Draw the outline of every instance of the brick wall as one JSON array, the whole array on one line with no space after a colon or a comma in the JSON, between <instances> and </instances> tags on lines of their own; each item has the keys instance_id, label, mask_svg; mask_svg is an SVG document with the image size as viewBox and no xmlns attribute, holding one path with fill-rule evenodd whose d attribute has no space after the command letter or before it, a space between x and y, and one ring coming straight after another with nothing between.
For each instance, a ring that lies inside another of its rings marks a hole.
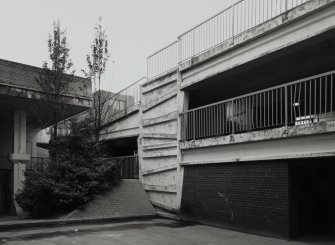
<instances>
[{"instance_id":1,"label":"brick wall","mask_svg":"<svg viewBox=\"0 0 335 245\"><path fill-rule=\"evenodd\" d=\"M194 219L205 223L215 224L247 232L286 238L289 238L289 192L288 163L284 161L275 161L263 162L235 163L226 163L210 165L205 165L189 166L185 167L183 189L181 214L186 219Z\"/></svg>"}]
</instances>

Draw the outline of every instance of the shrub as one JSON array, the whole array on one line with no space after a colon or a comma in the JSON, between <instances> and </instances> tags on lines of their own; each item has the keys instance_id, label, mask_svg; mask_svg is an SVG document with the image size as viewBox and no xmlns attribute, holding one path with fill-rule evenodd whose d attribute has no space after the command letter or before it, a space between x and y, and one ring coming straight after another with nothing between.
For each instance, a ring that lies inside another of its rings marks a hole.
<instances>
[{"instance_id":1,"label":"shrub","mask_svg":"<svg viewBox=\"0 0 335 245\"><path fill-rule=\"evenodd\" d=\"M119 182L119 173L118 168L114 165L106 164L103 158L102 147L99 143L91 143L87 138L80 136L72 135L53 140L50 144L50 159L46 166L29 170L25 173L26 177L23 189L16 195L16 200L23 210L30 213L34 217L43 217L66 212L76 209L86 203L99 193L110 189Z\"/></svg>"}]
</instances>

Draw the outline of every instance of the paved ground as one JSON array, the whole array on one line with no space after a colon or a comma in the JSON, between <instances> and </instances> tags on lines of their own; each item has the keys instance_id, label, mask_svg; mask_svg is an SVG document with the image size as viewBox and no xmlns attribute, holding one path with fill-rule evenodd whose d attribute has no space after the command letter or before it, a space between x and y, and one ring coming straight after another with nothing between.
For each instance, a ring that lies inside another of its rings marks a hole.
<instances>
[{"instance_id":1,"label":"paved ground","mask_svg":"<svg viewBox=\"0 0 335 245\"><path fill-rule=\"evenodd\" d=\"M107 224L98 226L89 225L96 228L89 232L83 230L83 226L79 226L67 227L71 230L78 229L76 233L69 233L66 235L59 235L51 237L22 241L13 241L4 243L11 245L42 245L63 244L112 245L165 245L169 244L186 245L202 245L207 244L212 245L216 245L220 244L225 245L273 245L290 244L294 245L309 244L329 244L335 245L335 239L323 239L322 243L318 238L307 238L297 241L290 242L281 240L240 233L203 225L192 225L165 219L156 219L147 221L126 222L110 225Z\"/></svg>"},{"instance_id":2,"label":"paved ground","mask_svg":"<svg viewBox=\"0 0 335 245\"><path fill-rule=\"evenodd\" d=\"M85 206L83 210L77 210L68 215L65 219L76 219L99 218L110 218L131 217L154 216L156 212L151 203L142 185L138 179L123 179L113 190L103 194L97 196Z\"/></svg>"}]
</instances>

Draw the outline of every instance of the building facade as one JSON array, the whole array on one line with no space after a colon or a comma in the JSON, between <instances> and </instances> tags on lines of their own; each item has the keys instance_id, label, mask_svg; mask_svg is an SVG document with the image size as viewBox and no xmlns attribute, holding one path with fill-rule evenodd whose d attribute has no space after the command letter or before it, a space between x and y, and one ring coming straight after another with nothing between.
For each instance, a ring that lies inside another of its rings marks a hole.
<instances>
[{"instance_id":1,"label":"building facade","mask_svg":"<svg viewBox=\"0 0 335 245\"><path fill-rule=\"evenodd\" d=\"M237 3L179 36L177 41L159 51L148 58L148 71L149 81L142 86L140 113L139 154L141 180L152 202L160 212L206 223L254 233L286 238L293 238L305 233L322 231L333 232L335 225L334 176L335 172L334 161L335 152L334 113L334 64L335 10L334 1L255 1L245 0Z\"/></svg>"},{"instance_id":2,"label":"building facade","mask_svg":"<svg viewBox=\"0 0 335 245\"><path fill-rule=\"evenodd\" d=\"M197 221L237 230L289 239L310 232L334 232L335 228L335 158L335 102L334 97L335 55L335 0L280 0L276 1L242 0L184 33L174 42L148 57L148 79L141 80L112 97L111 103L118 98L129 103L119 108L117 115L112 111L100 131L100 139L108 145L110 156L118 159L134 157L139 164L139 178L151 201L161 215Z\"/></svg>"},{"instance_id":3,"label":"building facade","mask_svg":"<svg viewBox=\"0 0 335 245\"><path fill-rule=\"evenodd\" d=\"M24 171L36 160L47 155L44 149L38 147L37 143L48 143L48 136L44 134L42 130L45 125L41 125L41 118L48 116L42 112L48 102L43 99L45 92L40 89L36 81L42 69L35 67L5 60L0 60L0 147L0 215L7 215L20 214L21 210L14 200L14 196L21 187L24 176ZM86 79L76 76L68 94L63 95L64 98L63 102L66 108L67 113L64 118L77 114L91 106L91 82Z\"/></svg>"}]
</instances>

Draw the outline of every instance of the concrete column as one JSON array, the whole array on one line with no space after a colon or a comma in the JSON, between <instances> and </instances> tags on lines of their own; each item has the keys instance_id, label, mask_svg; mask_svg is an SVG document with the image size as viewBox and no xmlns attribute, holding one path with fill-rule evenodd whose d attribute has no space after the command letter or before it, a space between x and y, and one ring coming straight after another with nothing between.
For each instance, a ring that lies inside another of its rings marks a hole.
<instances>
[{"instance_id":1,"label":"concrete column","mask_svg":"<svg viewBox=\"0 0 335 245\"><path fill-rule=\"evenodd\" d=\"M24 180L24 173L26 169L26 163L30 161L30 154L26 153L26 111L14 111L14 129L13 134L14 132L13 153L8 156L13 165L12 169L13 175L13 183L12 181L13 189L13 198L20 188L22 188L22 184ZM14 204L16 213L18 215L22 214L22 211L18 204L14 200Z\"/></svg>"},{"instance_id":2,"label":"concrete column","mask_svg":"<svg viewBox=\"0 0 335 245\"><path fill-rule=\"evenodd\" d=\"M181 139L181 121L179 116L178 115L177 130L177 192L176 209L180 212L181 207L181 203L183 184L184 168L179 164L181 163L183 159L182 154L179 143ZM177 97L178 109L177 107L178 113L185 112L188 108L189 102L189 92L187 91L183 91L181 90L181 86L182 80L181 73L178 69L177 74Z\"/></svg>"},{"instance_id":3,"label":"concrete column","mask_svg":"<svg viewBox=\"0 0 335 245\"><path fill-rule=\"evenodd\" d=\"M142 104L144 100L143 98L142 89L142 84L139 88L139 97L140 95L139 104L139 137L137 138L138 152L139 173L139 180L143 185L144 183L144 181L142 173L143 165L143 158L142 160L143 152L142 148L143 140L143 125L142 121L143 119L143 115Z\"/></svg>"}]
</instances>

